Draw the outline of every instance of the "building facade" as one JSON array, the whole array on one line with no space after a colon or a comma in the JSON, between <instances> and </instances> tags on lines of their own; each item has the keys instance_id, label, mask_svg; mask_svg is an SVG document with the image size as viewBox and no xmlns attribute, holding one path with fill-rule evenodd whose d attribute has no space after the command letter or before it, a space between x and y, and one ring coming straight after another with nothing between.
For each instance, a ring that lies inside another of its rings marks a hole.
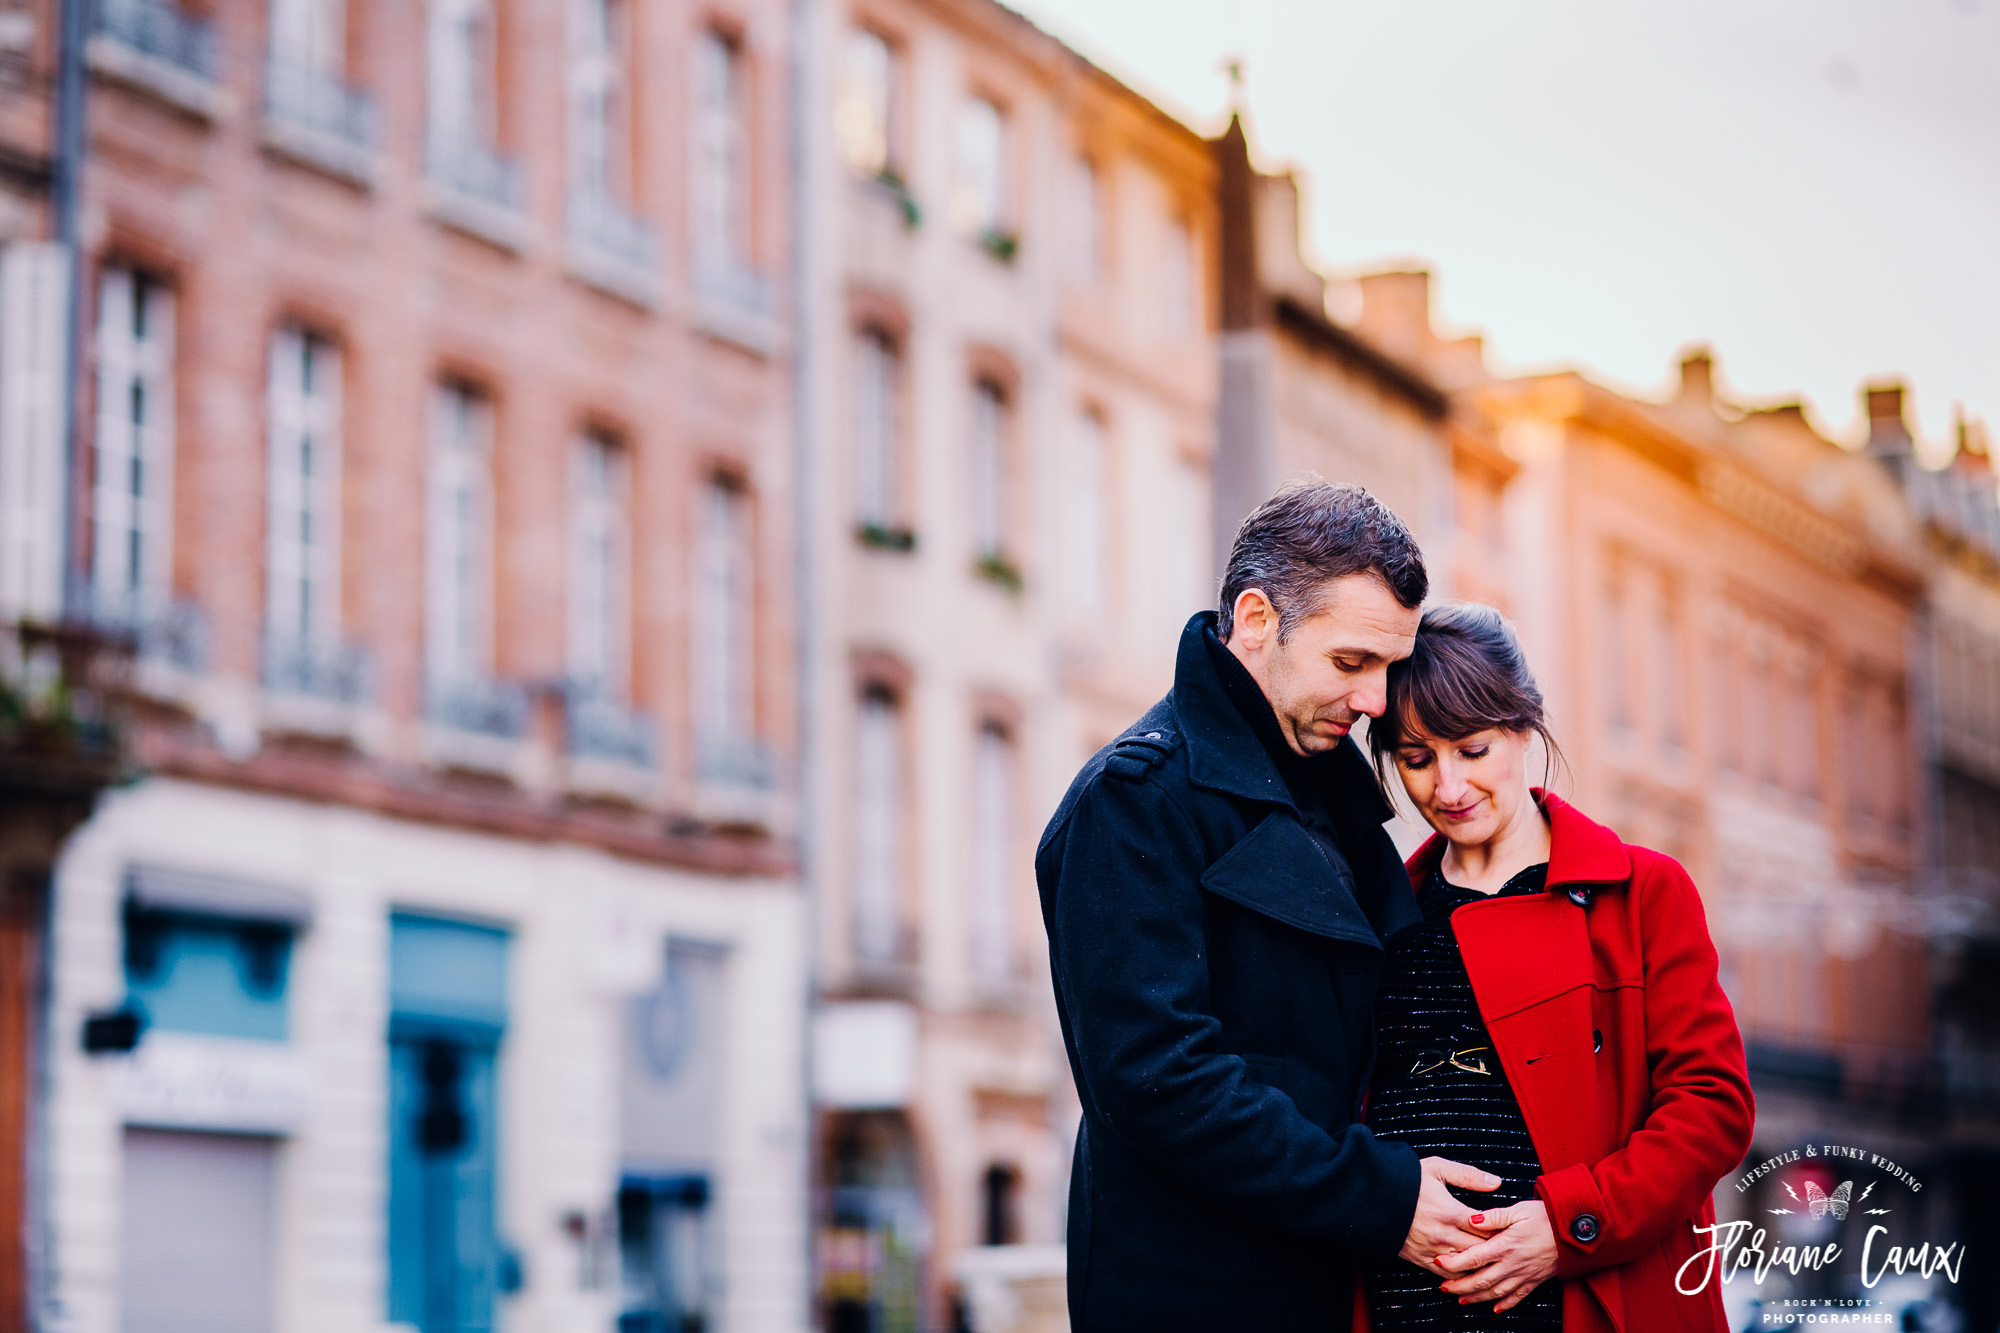
<instances>
[{"instance_id":1,"label":"building facade","mask_svg":"<svg viewBox=\"0 0 2000 1333\"><path fill-rule=\"evenodd\" d=\"M1007 1250L1058 1272L1076 1109L1048 989L1046 952L1030 869L1035 838L1077 768L1169 686L1178 627L1212 595L1205 539L1213 406L1213 169L1203 140L1011 12L984 0L858 0L823 10L825 141L813 150L812 314L810 523L812 826L819 1006L817 1025L819 1315L832 1330L946 1328L966 1310L967 1253Z\"/></svg>"},{"instance_id":2,"label":"building facade","mask_svg":"<svg viewBox=\"0 0 2000 1333\"><path fill-rule=\"evenodd\" d=\"M69 570L66 611L133 644L129 737L146 776L103 804L56 866L47 1005L37 1319L75 1329L797 1328L806 1321L803 921L796 871L790 9L769 0L704 7L482 0L229 0L194 12L163 0L108 0L89 34L73 510L30 554ZM8 416L8 466L30 446Z\"/></svg>"},{"instance_id":3,"label":"building facade","mask_svg":"<svg viewBox=\"0 0 2000 1333\"><path fill-rule=\"evenodd\" d=\"M1939 564L1899 483L1899 468L1918 478L1898 400L1871 391L1872 440L1843 448L1815 430L1798 404L1745 409L1720 396L1707 354L1684 360L1677 394L1664 403L1637 402L1567 373L1494 383L1475 391L1521 470L1505 491L1511 608L1546 693L1564 759L1556 777L1594 817L1684 862L1700 886L1747 1051L1759 1112L1751 1163L1812 1144L1851 1144L1896 1163L1927 1187L1897 1207L1897 1228L1969 1245L1992 1233L1979 1207L1992 1171L1991 1042L1980 1001L1990 980L1991 903L1966 890L1979 871L1940 869L1936 780L1960 776L1990 699L1964 676L1979 660L1961 651L1980 600ZM1937 1327L1993 1308L1986 1278L1959 1285L1934 1276L1877 1294L1913 1326ZM1752 1190L1717 1189L1720 1214L1772 1227L1777 1243L1823 1241L1810 1218L1785 1216L1780 1180L1768 1176ZM1753 1317L1749 1301L1854 1295L1850 1270L1788 1275L1727 1293L1737 1320ZM1926 760L1926 737L1958 727L1955 739ZM1960 841L1976 839L1977 818L1950 823ZM1940 476L1923 471L1915 487L1943 494Z\"/></svg>"}]
</instances>

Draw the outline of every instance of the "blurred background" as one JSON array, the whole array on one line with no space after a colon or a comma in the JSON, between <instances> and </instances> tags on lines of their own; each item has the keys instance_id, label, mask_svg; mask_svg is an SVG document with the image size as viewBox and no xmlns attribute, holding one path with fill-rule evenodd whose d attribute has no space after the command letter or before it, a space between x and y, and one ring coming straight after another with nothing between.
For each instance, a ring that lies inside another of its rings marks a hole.
<instances>
[{"instance_id":1,"label":"blurred background","mask_svg":"<svg viewBox=\"0 0 2000 1333\"><path fill-rule=\"evenodd\" d=\"M1178 627L1207 603L1234 524L1277 485L1305 473L1368 485L1417 532L1440 596L1493 601L1520 625L1569 763L1557 785L1625 836L1680 857L1702 887L1759 1093L1753 1165L1808 1145L1845 1144L1891 1163L1794 1162L1717 1203L1786 1241L1859 1245L1860 1223L1792 1206L1853 1177L1901 1244L1956 1245L1956 1267L1864 1285L1852 1263L1727 1288L1737 1328L1766 1327L1776 1300L1866 1298L1905 1333L1992 1333L1999 1325L2000 988L2000 506L1985 415L1995 411L1997 16L1974 1L1679 6L1620 16L1585 4L1039 4L1030 16L977 0L8 0L0 15L0 1328L101 1333L1060 1330L1065 1194L1078 1110L1056 1030L1030 862L1038 832L1076 769L1169 686Z\"/></svg>"}]
</instances>

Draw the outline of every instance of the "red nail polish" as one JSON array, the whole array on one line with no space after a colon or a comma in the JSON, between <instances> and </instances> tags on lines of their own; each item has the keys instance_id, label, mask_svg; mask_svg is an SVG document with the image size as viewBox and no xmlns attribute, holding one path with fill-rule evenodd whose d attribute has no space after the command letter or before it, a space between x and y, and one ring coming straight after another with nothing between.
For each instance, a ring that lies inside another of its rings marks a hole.
<instances>
[{"instance_id":1,"label":"red nail polish","mask_svg":"<svg viewBox=\"0 0 2000 1333\"><path fill-rule=\"evenodd\" d=\"M1477 1225L1483 1225L1485 1220L1483 1212L1482 1214L1473 1214L1470 1220Z\"/></svg>"}]
</instances>

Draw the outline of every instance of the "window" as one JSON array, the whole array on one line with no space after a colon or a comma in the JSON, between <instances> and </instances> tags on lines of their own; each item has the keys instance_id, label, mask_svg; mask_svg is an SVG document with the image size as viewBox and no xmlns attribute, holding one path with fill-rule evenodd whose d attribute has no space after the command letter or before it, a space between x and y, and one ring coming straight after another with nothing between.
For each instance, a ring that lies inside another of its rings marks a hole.
<instances>
[{"instance_id":1,"label":"window","mask_svg":"<svg viewBox=\"0 0 2000 1333\"><path fill-rule=\"evenodd\" d=\"M891 143L895 66L892 48L882 36L864 27L850 30L844 50L834 126L839 152L851 170L864 179L876 179L890 170L892 163Z\"/></svg>"},{"instance_id":2,"label":"window","mask_svg":"<svg viewBox=\"0 0 2000 1333\"><path fill-rule=\"evenodd\" d=\"M270 346L266 637L273 651L301 654L330 645L338 638L339 604L340 428L340 359L338 350L328 339L293 327L276 331Z\"/></svg>"},{"instance_id":3,"label":"window","mask_svg":"<svg viewBox=\"0 0 2000 1333\"><path fill-rule=\"evenodd\" d=\"M273 0L271 11L271 56L274 78L316 77L321 81L337 80L345 73L346 9L343 0Z\"/></svg>"},{"instance_id":4,"label":"window","mask_svg":"<svg viewBox=\"0 0 2000 1333\"><path fill-rule=\"evenodd\" d=\"M972 529L979 560L1003 560L1007 553L1007 512L1008 504L1005 453L1007 406L1003 390L991 380L981 379L975 383L970 409L968 464Z\"/></svg>"},{"instance_id":5,"label":"window","mask_svg":"<svg viewBox=\"0 0 2000 1333\"><path fill-rule=\"evenodd\" d=\"M866 533L887 534L899 528L898 500L900 463L898 402L900 383L900 358L894 341L882 330L872 327L863 329L856 338L855 361L854 468L856 519Z\"/></svg>"},{"instance_id":6,"label":"window","mask_svg":"<svg viewBox=\"0 0 2000 1333\"><path fill-rule=\"evenodd\" d=\"M573 188L578 195L593 200L619 200L629 195L629 110L625 53L629 45L628 25L630 16L628 0L572 0L574 26L571 67L572 125L571 164Z\"/></svg>"},{"instance_id":7,"label":"window","mask_svg":"<svg viewBox=\"0 0 2000 1333\"><path fill-rule=\"evenodd\" d=\"M1020 1239L1018 1199L1020 1180L1018 1168L1002 1163L994 1163L987 1168L982 1177L983 1244L989 1246L1017 1244Z\"/></svg>"},{"instance_id":8,"label":"window","mask_svg":"<svg viewBox=\"0 0 2000 1333\"><path fill-rule=\"evenodd\" d=\"M744 100L743 57L734 44L720 33L710 30L698 36L694 53L693 89L695 98L693 172L693 246L699 261L724 270L748 266L747 201L749 186L748 141Z\"/></svg>"},{"instance_id":9,"label":"window","mask_svg":"<svg viewBox=\"0 0 2000 1333\"><path fill-rule=\"evenodd\" d=\"M433 155L455 157L472 148L490 146L498 140L496 23L489 0L431 0L429 47L428 122Z\"/></svg>"},{"instance_id":10,"label":"window","mask_svg":"<svg viewBox=\"0 0 2000 1333\"><path fill-rule=\"evenodd\" d=\"M1614 554L1605 572L1597 629L1599 641L1606 724L1615 733L1628 733L1632 725L1629 672L1630 666L1626 640L1626 578Z\"/></svg>"},{"instance_id":11,"label":"window","mask_svg":"<svg viewBox=\"0 0 2000 1333\"><path fill-rule=\"evenodd\" d=\"M91 584L99 613L119 621L136 621L160 615L168 602L173 450L173 294L163 283L130 269L113 267L102 274L97 339L97 414Z\"/></svg>"},{"instance_id":12,"label":"window","mask_svg":"<svg viewBox=\"0 0 2000 1333\"><path fill-rule=\"evenodd\" d=\"M1687 744L1683 622L1680 597L1669 580L1662 579L1655 609L1655 645L1652 654L1655 701L1660 743L1668 750L1683 750Z\"/></svg>"},{"instance_id":13,"label":"window","mask_svg":"<svg viewBox=\"0 0 2000 1333\"><path fill-rule=\"evenodd\" d=\"M484 678L490 669L492 527L490 458L491 406L479 391L460 382L437 387L433 396L426 523L426 672L433 685L457 685Z\"/></svg>"},{"instance_id":14,"label":"window","mask_svg":"<svg viewBox=\"0 0 2000 1333\"><path fill-rule=\"evenodd\" d=\"M877 686L866 691L860 701L855 742L853 927L856 959L864 967L893 963L901 953L904 839L903 733L900 703L888 689Z\"/></svg>"},{"instance_id":15,"label":"window","mask_svg":"<svg viewBox=\"0 0 2000 1333\"><path fill-rule=\"evenodd\" d=\"M1163 229L1159 293L1163 331L1172 336L1186 336L1196 325L1195 292L1196 262L1193 238L1189 225L1183 218L1168 219Z\"/></svg>"},{"instance_id":16,"label":"window","mask_svg":"<svg viewBox=\"0 0 2000 1333\"><path fill-rule=\"evenodd\" d=\"M1100 611L1106 602L1107 562L1106 554L1107 456L1104 419L1095 410L1086 409L1078 413L1072 461L1069 570L1075 610L1086 613Z\"/></svg>"},{"instance_id":17,"label":"window","mask_svg":"<svg viewBox=\"0 0 2000 1333\"><path fill-rule=\"evenodd\" d=\"M143 1013L150 1029L273 1042L287 1040L287 977L293 934L292 923L241 919L162 909L128 900L125 911L125 971L129 1003Z\"/></svg>"},{"instance_id":18,"label":"window","mask_svg":"<svg viewBox=\"0 0 2000 1333\"><path fill-rule=\"evenodd\" d=\"M975 742L972 771L971 883L970 922L972 972L976 980L990 986L1006 981L1013 974L1014 962L1009 885L1012 848L1014 758L1012 741L1002 726L990 723L980 728Z\"/></svg>"},{"instance_id":19,"label":"window","mask_svg":"<svg viewBox=\"0 0 2000 1333\"><path fill-rule=\"evenodd\" d=\"M716 477L702 489L697 538L694 643L695 718L707 745L714 751L729 752L740 748L752 737L754 692L753 625L754 613L749 498L734 479Z\"/></svg>"},{"instance_id":20,"label":"window","mask_svg":"<svg viewBox=\"0 0 2000 1333\"><path fill-rule=\"evenodd\" d=\"M988 99L974 96L966 99L961 107L957 129L957 170L951 197L951 214L954 224L969 235L984 238L1005 232L1008 181L1005 167L1006 139L1004 115L998 106Z\"/></svg>"},{"instance_id":21,"label":"window","mask_svg":"<svg viewBox=\"0 0 2000 1333\"><path fill-rule=\"evenodd\" d=\"M1075 160L1071 192L1073 277L1081 284L1095 284L1105 275L1105 230L1106 214L1102 179L1095 162L1085 156Z\"/></svg>"},{"instance_id":22,"label":"window","mask_svg":"<svg viewBox=\"0 0 2000 1333\"><path fill-rule=\"evenodd\" d=\"M1816 705L1819 688L1817 665L1818 654L1804 641L1792 640L1787 643L1780 675L1783 692L1782 746L1784 786L1798 796L1814 799L1820 795L1818 712Z\"/></svg>"},{"instance_id":23,"label":"window","mask_svg":"<svg viewBox=\"0 0 2000 1333\"><path fill-rule=\"evenodd\" d=\"M601 434L589 433L578 442L571 457L570 500L568 668L573 684L592 697L621 700L629 689L629 531L626 502L627 487L626 458L616 443Z\"/></svg>"}]
</instances>

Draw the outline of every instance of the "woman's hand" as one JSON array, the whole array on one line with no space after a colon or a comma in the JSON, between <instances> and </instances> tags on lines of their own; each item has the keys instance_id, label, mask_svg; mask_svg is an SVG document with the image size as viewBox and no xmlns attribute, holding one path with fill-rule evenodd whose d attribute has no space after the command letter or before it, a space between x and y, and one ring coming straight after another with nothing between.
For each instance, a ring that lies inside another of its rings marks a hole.
<instances>
[{"instance_id":1,"label":"woman's hand","mask_svg":"<svg viewBox=\"0 0 2000 1333\"><path fill-rule=\"evenodd\" d=\"M1492 1191L1504 1183L1500 1177L1472 1166L1436 1156L1420 1158L1420 1191L1410 1229L1399 1257L1437 1275L1450 1275L1440 1264L1440 1256L1468 1249L1485 1243L1486 1237L1468 1223L1473 1212L1448 1191L1447 1184L1477 1191Z\"/></svg>"},{"instance_id":2,"label":"woman's hand","mask_svg":"<svg viewBox=\"0 0 2000 1333\"><path fill-rule=\"evenodd\" d=\"M1546 1207L1540 1199L1530 1199L1518 1204L1477 1214L1468 1224L1472 1229L1493 1234L1479 1244L1436 1259L1437 1267L1458 1275L1442 1285L1444 1291L1459 1296L1461 1304L1493 1300L1496 1313L1513 1308L1556 1272L1557 1248Z\"/></svg>"}]
</instances>

